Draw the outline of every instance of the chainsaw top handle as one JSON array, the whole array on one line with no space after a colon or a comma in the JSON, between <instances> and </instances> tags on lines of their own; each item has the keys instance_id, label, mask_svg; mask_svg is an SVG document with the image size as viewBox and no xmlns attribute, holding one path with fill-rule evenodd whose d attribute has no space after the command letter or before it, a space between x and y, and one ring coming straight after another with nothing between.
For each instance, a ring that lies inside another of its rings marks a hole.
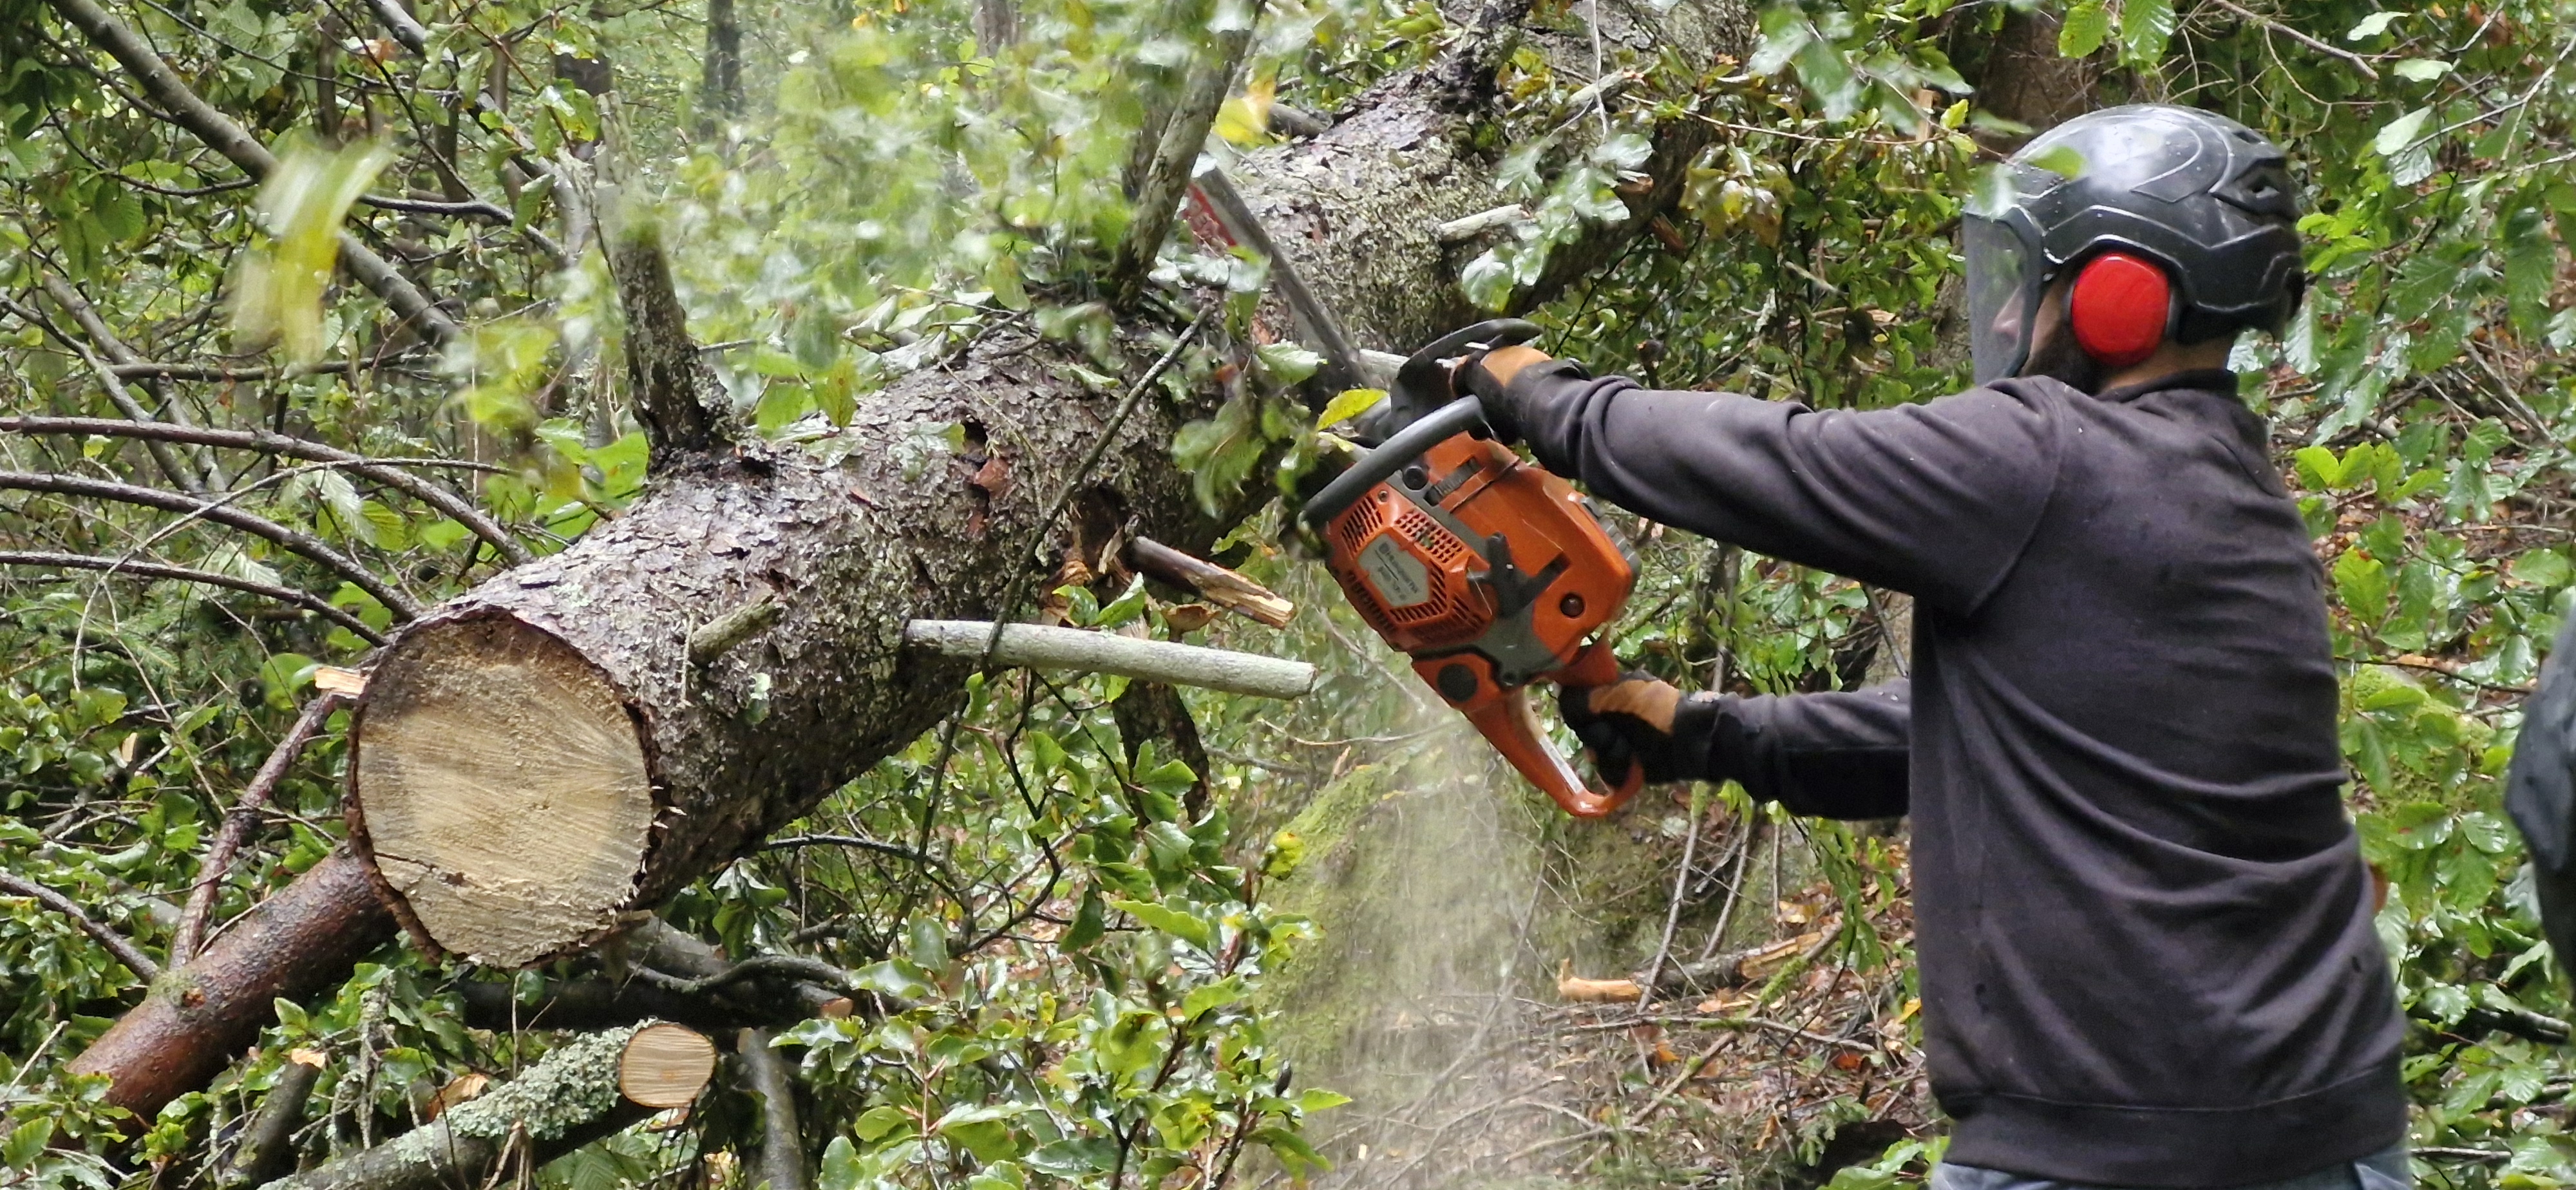
<instances>
[{"instance_id":1,"label":"chainsaw top handle","mask_svg":"<svg viewBox=\"0 0 2576 1190\"><path fill-rule=\"evenodd\" d=\"M1435 404L1454 389L1445 361L1535 339L1544 328L1522 319L1492 319L1457 330L1419 349L1400 367L1390 399L1391 410L1407 423L1337 477L1305 505L1299 516L1310 526L1319 530L1377 484L1389 478L1436 443L1484 423L1481 402L1473 395Z\"/></svg>"}]
</instances>

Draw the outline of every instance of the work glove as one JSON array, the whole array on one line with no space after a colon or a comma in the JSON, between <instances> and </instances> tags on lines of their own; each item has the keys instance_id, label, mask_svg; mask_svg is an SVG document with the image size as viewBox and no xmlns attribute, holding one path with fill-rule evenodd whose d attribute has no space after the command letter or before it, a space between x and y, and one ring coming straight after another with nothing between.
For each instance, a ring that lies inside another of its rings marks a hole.
<instances>
[{"instance_id":1,"label":"work glove","mask_svg":"<svg viewBox=\"0 0 2576 1190\"><path fill-rule=\"evenodd\" d=\"M1642 765L1646 783L1661 783L1704 778L1709 737L1720 705L1715 696L1685 696L1679 689L1644 672L1631 670L1623 673L1618 681L1604 686L1561 688L1559 698L1561 718L1585 745L1604 784L1616 788L1624 784L1633 765Z\"/></svg>"},{"instance_id":2,"label":"work glove","mask_svg":"<svg viewBox=\"0 0 2576 1190\"><path fill-rule=\"evenodd\" d=\"M1522 411L1508 394L1511 381L1529 366L1547 362L1553 358L1527 345L1510 345L1469 357L1462 362L1454 379L1455 389L1480 397L1486 420L1498 439L1507 445L1520 441L1524 422Z\"/></svg>"}]
</instances>

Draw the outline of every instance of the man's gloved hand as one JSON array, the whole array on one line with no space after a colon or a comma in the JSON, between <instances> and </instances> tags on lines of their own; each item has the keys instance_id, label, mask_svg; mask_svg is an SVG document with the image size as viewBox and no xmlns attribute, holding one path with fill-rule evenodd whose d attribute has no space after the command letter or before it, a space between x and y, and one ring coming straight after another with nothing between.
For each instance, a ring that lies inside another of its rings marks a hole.
<instances>
[{"instance_id":1,"label":"man's gloved hand","mask_svg":"<svg viewBox=\"0 0 2576 1190\"><path fill-rule=\"evenodd\" d=\"M1631 670L1614 683L1595 687L1566 687L1560 690L1560 712L1564 721L1587 746L1603 782L1615 788L1624 783L1632 765L1642 764L1646 783L1661 783L1698 778L1697 758L1705 755L1705 738L1717 706L1714 698L1686 699L1679 689L1640 671Z\"/></svg>"},{"instance_id":2,"label":"man's gloved hand","mask_svg":"<svg viewBox=\"0 0 2576 1190\"><path fill-rule=\"evenodd\" d=\"M1462 363L1453 383L1456 390L1473 394L1481 398L1486 420L1501 441L1508 445L1521 438L1520 410L1507 398L1508 385L1522 370L1532 365L1549 361L1552 357L1526 345L1510 345L1470 357Z\"/></svg>"}]
</instances>

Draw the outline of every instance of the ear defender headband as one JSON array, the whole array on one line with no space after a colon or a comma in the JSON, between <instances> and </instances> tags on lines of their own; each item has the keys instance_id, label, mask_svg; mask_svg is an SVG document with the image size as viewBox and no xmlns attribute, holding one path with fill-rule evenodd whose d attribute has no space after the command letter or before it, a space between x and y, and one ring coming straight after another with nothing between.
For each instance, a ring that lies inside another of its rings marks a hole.
<instances>
[{"instance_id":1,"label":"ear defender headband","mask_svg":"<svg viewBox=\"0 0 2576 1190\"><path fill-rule=\"evenodd\" d=\"M2172 287L2161 267L2138 256L2111 250L2084 263L2068 295L2068 323L2084 352L2106 367L2119 368L2139 363L2152 356L2165 340L2174 318Z\"/></svg>"}]
</instances>

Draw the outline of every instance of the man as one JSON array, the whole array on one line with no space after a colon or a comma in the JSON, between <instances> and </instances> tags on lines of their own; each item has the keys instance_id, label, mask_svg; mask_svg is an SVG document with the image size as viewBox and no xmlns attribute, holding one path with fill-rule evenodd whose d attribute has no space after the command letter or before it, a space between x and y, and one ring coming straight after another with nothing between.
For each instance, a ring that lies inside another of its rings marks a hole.
<instances>
[{"instance_id":1,"label":"man","mask_svg":"<svg viewBox=\"0 0 2576 1190\"><path fill-rule=\"evenodd\" d=\"M2010 162L2011 198L1965 220L1976 389L1925 404L1879 411L1821 411L1727 394L1647 391L1517 346L1493 351L1462 370L1500 434L1525 439L1540 463L1647 517L1915 596L1916 642L1910 680L1861 691L1785 697L1690 696L1641 675L1565 698L1565 714L1612 780L1636 762L1650 780L1729 779L1800 814L1846 819L1910 814L1924 1027L1933 1091L1956 1125L1935 1185L1950 1190L2045 1186L2387 1188L2408 1178L2394 980L2373 929L2373 890L2344 809L2322 571L2225 361L2239 330L2279 330L2304 292L2292 189L2281 151L2241 124L2187 108L2136 105L2086 115L2041 137Z\"/></svg>"}]
</instances>

